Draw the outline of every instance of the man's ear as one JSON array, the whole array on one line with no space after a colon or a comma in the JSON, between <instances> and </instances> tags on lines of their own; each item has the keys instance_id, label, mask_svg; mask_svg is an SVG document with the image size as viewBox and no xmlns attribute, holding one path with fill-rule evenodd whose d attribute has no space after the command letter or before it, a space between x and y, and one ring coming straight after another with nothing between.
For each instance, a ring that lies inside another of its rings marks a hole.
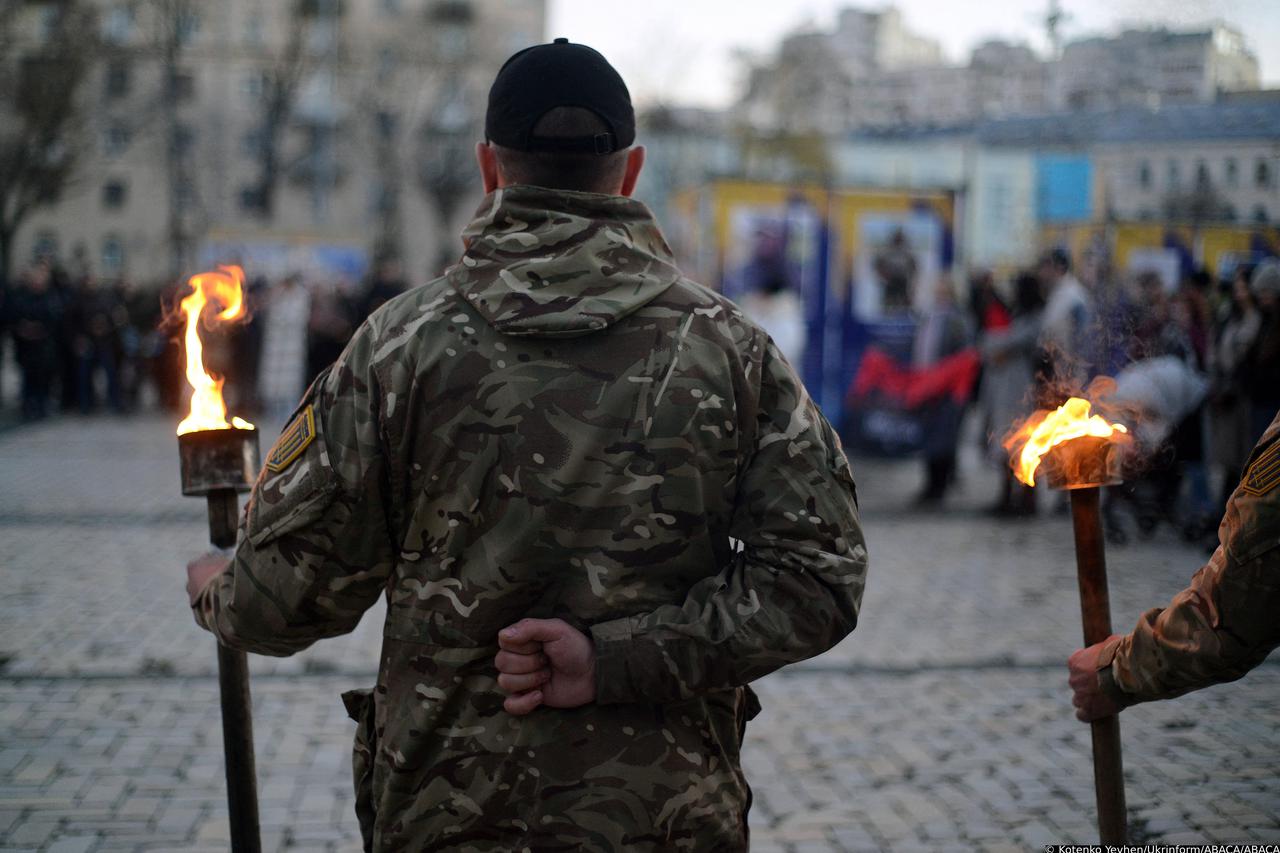
<instances>
[{"instance_id":1,"label":"man's ear","mask_svg":"<svg viewBox=\"0 0 1280 853\"><path fill-rule=\"evenodd\" d=\"M630 197L633 193L645 160L645 148L641 145L636 145L628 153L622 184L619 194L623 196Z\"/></svg>"},{"instance_id":2,"label":"man's ear","mask_svg":"<svg viewBox=\"0 0 1280 853\"><path fill-rule=\"evenodd\" d=\"M486 142L477 142L476 147L476 159L481 174L483 189L486 195L492 192L501 186L501 177L496 155L492 147Z\"/></svg>"}]
</instances>

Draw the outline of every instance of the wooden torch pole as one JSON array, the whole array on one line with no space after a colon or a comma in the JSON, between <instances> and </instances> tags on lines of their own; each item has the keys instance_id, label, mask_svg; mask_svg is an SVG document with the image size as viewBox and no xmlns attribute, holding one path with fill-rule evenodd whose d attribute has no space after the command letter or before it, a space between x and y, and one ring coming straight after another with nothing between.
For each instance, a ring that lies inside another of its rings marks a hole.
<instances>
[{"instance_id":1,"label":"wooden torch pole","mask_svg":"<svg viewBox=\"0 0 1280 853\"><path fill-rule=\"evenodd\" d=\"M225 765L231 838L231 850L235 853L261 853L260 826L256 785L256 774L252 728L252 709L247 658L244 652L231 649L218 643L218 663ZM238 520L238 493L233 489L216 489L207 493L209 525L211 542L217 548L230 548L235 545Z\"/></svg>"},{"instance_id":2,"label":"wooden torch pole","mask_svg":"<svg viewBox=\"0 0 1280 853\"><path fill-rule=\"evenodd\" d=\"M1085 646L1089 646L1107 639L1112 634L1100 500L1100 489L1095 486L1070 490L1084 637ZM1092 722L1091 727L1095 786L1101 843L1108 845L1123 845L1126 841L1126 815L1119 719L1115 714Z\"/></svg>"}]
</instances>

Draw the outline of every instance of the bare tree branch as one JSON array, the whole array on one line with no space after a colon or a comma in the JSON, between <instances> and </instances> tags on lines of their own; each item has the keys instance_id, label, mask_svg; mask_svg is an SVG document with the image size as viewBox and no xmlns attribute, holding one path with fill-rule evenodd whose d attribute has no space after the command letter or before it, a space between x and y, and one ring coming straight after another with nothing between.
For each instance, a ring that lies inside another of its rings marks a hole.
<instances>
[{"instance_id":1,"label":"bare tree branch","mask_svg":"<svg viewBox=\"0 0 1280 853\"><path fill-rule=\"evenodd\" d=\"M32 50L18 50L15 28L21 24L21 13L32 11L29 5L8 3L0 7L0 135L0 274L7 278L11 270L13 237L34 210L57 202L76 173L88 144L86 114L81 96L82 84L98 50L96 16L91 4L81 0L67 0L53 9L56 16L49 22L45 42Z\"/></svg>"}]
</instances>

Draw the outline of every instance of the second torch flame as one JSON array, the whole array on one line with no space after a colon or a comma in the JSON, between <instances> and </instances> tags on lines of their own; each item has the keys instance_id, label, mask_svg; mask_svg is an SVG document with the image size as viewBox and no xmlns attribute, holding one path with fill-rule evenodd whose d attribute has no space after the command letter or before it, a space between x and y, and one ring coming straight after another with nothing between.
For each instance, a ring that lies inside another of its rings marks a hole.
<instances>
[{"instance_id":1,"label":"second torch flame","mask_svg":"<svg viewBox=\"0 0 1280 853\"><path fill-rule=\"evenodd\" d=\"M239 266L224 266L215 271L197 274L189 279L190 293L180 302L180 309L185 316L184 346L186 358L185 376L192 389L190 412L177 428L178 435L197 431L234 428L253 429L253 425L237 417L227 421L225 403L222 395L223 379L212 376L205 368L203 362L203 349L198 330L202 316L208 303L215 302L219 309L212 319L216 322L229 322L242 319L245 314L243 295L243 272Z\"/></svg>"},{"instance_id":2,"label":"second torch flame","mask_svg":"<svg viewBox=\"0 0 1280 853\"><path fill-rule=\"evenodd\" d=\"M1010 450L1013 469L1016 479L1029 486L1035 486L1035 475L1044 456L1056 447L1072 440L1088 437L1113 441L1126 441L1128 431L1124 425L1109 422L1099 414L1091 414L1091 404L1087 399L1072 397L1056 410L1041 410L1032 415L1005 439L1004 446Z\"/></svg>"}]
</instances>

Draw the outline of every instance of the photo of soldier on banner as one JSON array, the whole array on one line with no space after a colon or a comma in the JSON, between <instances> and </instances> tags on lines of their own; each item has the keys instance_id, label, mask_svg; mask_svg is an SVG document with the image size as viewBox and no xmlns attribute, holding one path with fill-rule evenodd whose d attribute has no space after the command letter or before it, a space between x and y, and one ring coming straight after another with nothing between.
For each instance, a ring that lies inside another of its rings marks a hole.
<instances>
[{"instance_id":1,"label":"photo of soldier on banner","mask_svg":"<svg viewBox=\"0 0 1280 853\"><path fill-rule=\"evenodd\" d=\"M869 321L929 308L933 298L933 288L919 286L924 282L935 281L942 265L942 224L932 212L914 210L904 215L886 214L868 214L858 218L861 250L854 256L854 314L861 319Z\"/></svg>"}]
</instances>

